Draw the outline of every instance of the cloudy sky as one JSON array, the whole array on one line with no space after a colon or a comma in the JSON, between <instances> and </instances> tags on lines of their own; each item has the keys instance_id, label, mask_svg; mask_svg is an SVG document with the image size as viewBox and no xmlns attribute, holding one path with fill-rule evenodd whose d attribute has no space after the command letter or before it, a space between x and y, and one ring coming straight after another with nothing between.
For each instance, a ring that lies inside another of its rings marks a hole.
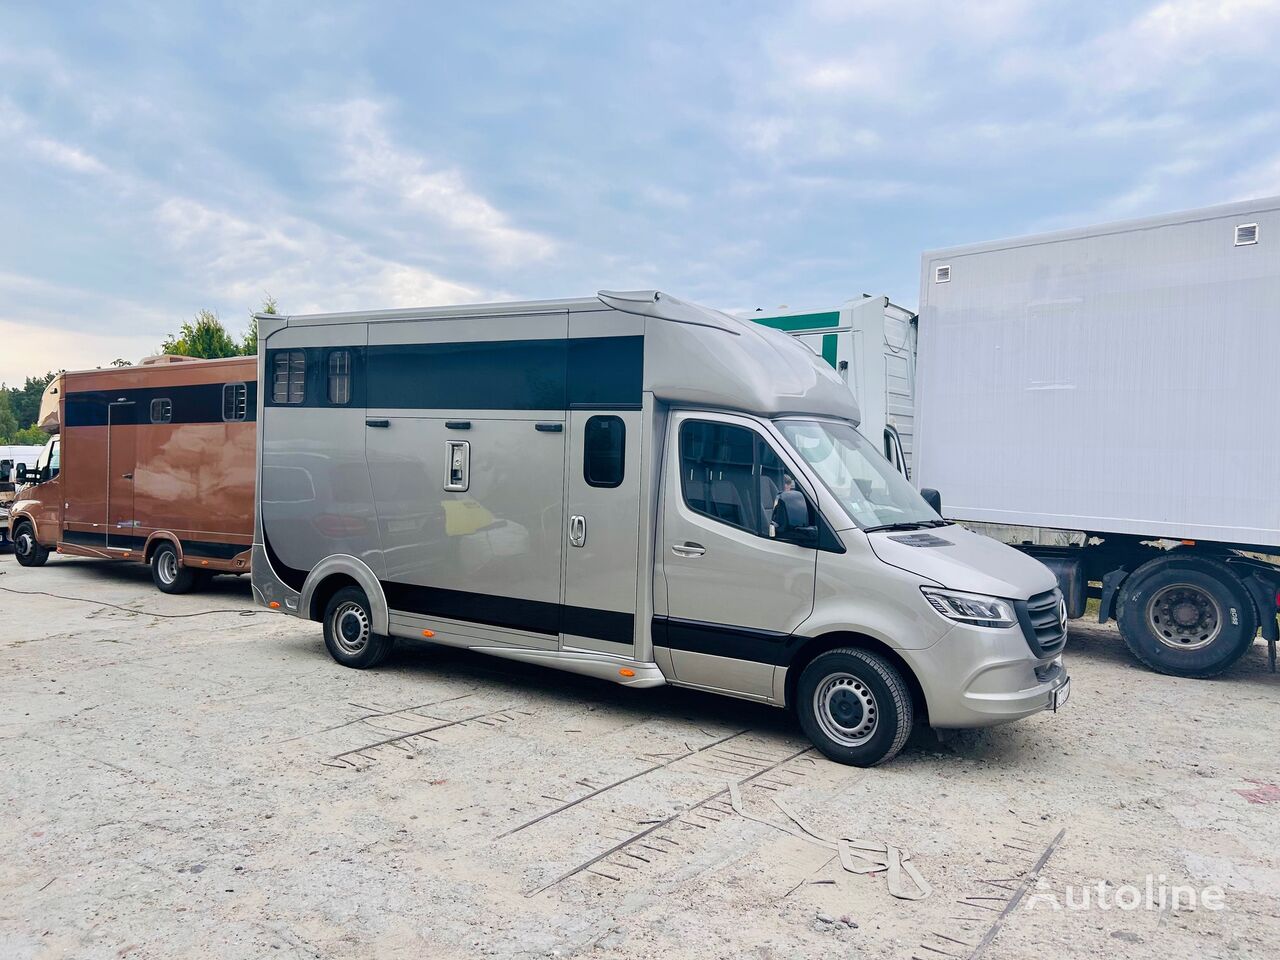
<instances>
[{"instance_id":1,"label":"cloudy sky","mask_svg":"<svg viewBox=\"0 0 1280 960\"><path fill-rule=\"evenodd\" d=\"M235 332L267 292L288 312L593 294L599 288L658 288L724 308L831 305L866 291L916 304L920 252L928 248L1280 193L1280 0L1167 0L1163 2L828 0L769 3L569 2L457 4L411 2L219 4L167 0L162 3L4 3L0 16L0 380L142 356L200 307L214 308Z\"/></svg>"}]
</instances>

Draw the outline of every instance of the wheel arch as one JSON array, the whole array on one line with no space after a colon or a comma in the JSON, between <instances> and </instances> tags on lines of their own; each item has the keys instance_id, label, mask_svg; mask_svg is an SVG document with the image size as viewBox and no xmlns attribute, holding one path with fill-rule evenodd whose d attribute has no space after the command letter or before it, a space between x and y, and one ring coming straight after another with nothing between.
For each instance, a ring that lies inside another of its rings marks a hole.
<instances>
[{"instance_id":1,"label":"wheel arch","mask_svg":"<svg viewBox=\"0 0 1280 960\"><path fill-rule=\"evenodd\" d=\"M155 552L162 543L169 543L174 547L179 563L184 563L184 557L182 545L177 536L168 531L157 531L150 535L144 545L143 563L149 564L152 560Z\"/></svg>"},{"instance_id":2,"label":"wheel arch","mask_svg":"<svg viewBox=\"0 0 1280 960\"><path fill-rule=\"evenodd\" d=\"M856 648L880 655L897 669L910 690L916 716L928 724L928 704L924 690L915 672L899 652L885 642L867 634L850 631L834 631L806 640L796 651L786 669L783 690L783 705L788 708L794 708L796 687L805 668L820 655L829 651L842 648Z\"/></svg>"},{"instance_id":3,"label":"wheel arch","mask_svg":"<svg viewBox=\"0 0 1280 960\"><path fill-rule=\"evenodd\" d=\"M368 599L372 615L372 626L374 631L383 635L389 634L389 611L382 585L367 564L357 558L347 555L333 555L320 562L308 575L300 593L299 613L314 621L321 620L328 601L341 587L354 585L362 589Z\"/></svg>"}]
</instances>

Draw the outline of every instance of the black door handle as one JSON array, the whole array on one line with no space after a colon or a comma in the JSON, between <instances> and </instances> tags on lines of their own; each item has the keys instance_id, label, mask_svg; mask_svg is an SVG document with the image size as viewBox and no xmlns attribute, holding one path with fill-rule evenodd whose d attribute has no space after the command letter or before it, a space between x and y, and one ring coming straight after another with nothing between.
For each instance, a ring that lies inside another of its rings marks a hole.
<instances>
[{"instance_id":1,"label":"black door handle","mask_svg":"<svg viewBox=\"0 0 1280 960\"><path fill-rule=\"evenodd\" d=\"M536 430L542 432L563 432L563 423L538 423L534 426Z\"/></svg>"},{"instance_id":2,"label":"black door handle","mask_svg":"<svg viewBox=\"0 0 1280 960\"><path fill-rule=\"evenodd\" d=\"M387 428L391 425L389 419L366 419L366 424L368 427Z\"/></svg>"}]
</instances>

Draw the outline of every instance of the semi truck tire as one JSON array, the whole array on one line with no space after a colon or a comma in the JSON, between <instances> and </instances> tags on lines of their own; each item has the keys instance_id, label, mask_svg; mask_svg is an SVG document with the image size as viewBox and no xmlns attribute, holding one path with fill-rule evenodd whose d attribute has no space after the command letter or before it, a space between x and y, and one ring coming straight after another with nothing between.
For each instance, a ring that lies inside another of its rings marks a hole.
<instances>
[{"instance_id":1,"label":"semi truck tire","mask_svg":"<svg viewBox=\"0 0 1280 960\"><path fill-rule=\"evenodd\" d=\"M36 567L41 566L47 561L49 554L48 548L41 546L37 541L35 531L31 523L25 520L18 523L14 531L13 539L16 558L20 565L27 567Z\"/></svg>"},{"instance_id":2,"label":"semi truck tire","mask_svg":"<svg viewBox=\"0 0 1280 960\"><path fill-rule=\"evenodd\" d=\"M870 767L889 760L901 750L911 732L913 721L913 704L909 688L896 667L875 653L855 648L842 648L822 653L806 666L797 683L796 710L802 728L813 744L830 760L859 767Z\"/></svg>"},{"instance_id":3,"label":"semi truck tire","mask_svg":"<svg viewBox=\"0 0 1280 960\"><path fill-rule=\"evenodd\" d=\"M1209 557L1183 556L1152 560L1142 566L1122 585L1117 605L1117 623L1127 646L1136 658L1157 672L1189 678L1209 678L1223 673L1251 647L1258 629L1258 617L1247 588L1226 563Z\"/></svg>"},{"instance_id":4,"label":"semi truck tire","mask_svg":"<svg viewBox=\"0 0 1280 960\"><path fill-rule=\"evenodd\" d=\"M170 543L164 542L157 547L152 556L150 565L153 581L159 590L167 594L183 594L191 591L197 582L197 572L181 564L175 547Z\"/></svg>"},{"instance_id":5,"label":"semi truck tire","mask_svg":"<svg viewBox=\"0 0 1280 960\"><path fill-rule=\"evenodd\" d=\"M377 634L373 630L370 604L363 590L355 585L339 589L326 605L323 622L325 645L334 660L345 666L357 669L368 669L376 666L384 660L394 645L393 638Z\"/></svg>"}]
</instances>

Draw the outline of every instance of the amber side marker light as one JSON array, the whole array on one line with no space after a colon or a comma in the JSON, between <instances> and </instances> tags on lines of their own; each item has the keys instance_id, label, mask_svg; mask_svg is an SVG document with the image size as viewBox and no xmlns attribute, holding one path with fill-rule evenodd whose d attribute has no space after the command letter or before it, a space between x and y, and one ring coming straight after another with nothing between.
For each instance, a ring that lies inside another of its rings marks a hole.
<instances>
[{"instance_id":1,"label":"amber side marker light","mask_svg":"<svg viewBox=\"0 0 1280 960\"><path fill-rule=\"evenodd\" d=\"M272 601L268 604L271 609L279 609L281 604L277 601Z\"/></svg>"},{"instance_id":2,"label":"amber side marker light","mask_svg":"<svg viewBox=\"0 0 1280 960\"><path fill-rule=\"evenodd\" d=\"M620 668L619 673L622 677L630 678L635 676L635 671L629 668Z\"/></svg>"},{"instance_id":3,"label":"amber side marker light","mask_svg":"<svg viewBox=\"0 0 1280 960\"><path fill-rule=\"evenodd\" d=\"M435 636L434 631L425 628L422 632L423 637L427 638L431 638Z\"/></svg>"}]
</instances>

